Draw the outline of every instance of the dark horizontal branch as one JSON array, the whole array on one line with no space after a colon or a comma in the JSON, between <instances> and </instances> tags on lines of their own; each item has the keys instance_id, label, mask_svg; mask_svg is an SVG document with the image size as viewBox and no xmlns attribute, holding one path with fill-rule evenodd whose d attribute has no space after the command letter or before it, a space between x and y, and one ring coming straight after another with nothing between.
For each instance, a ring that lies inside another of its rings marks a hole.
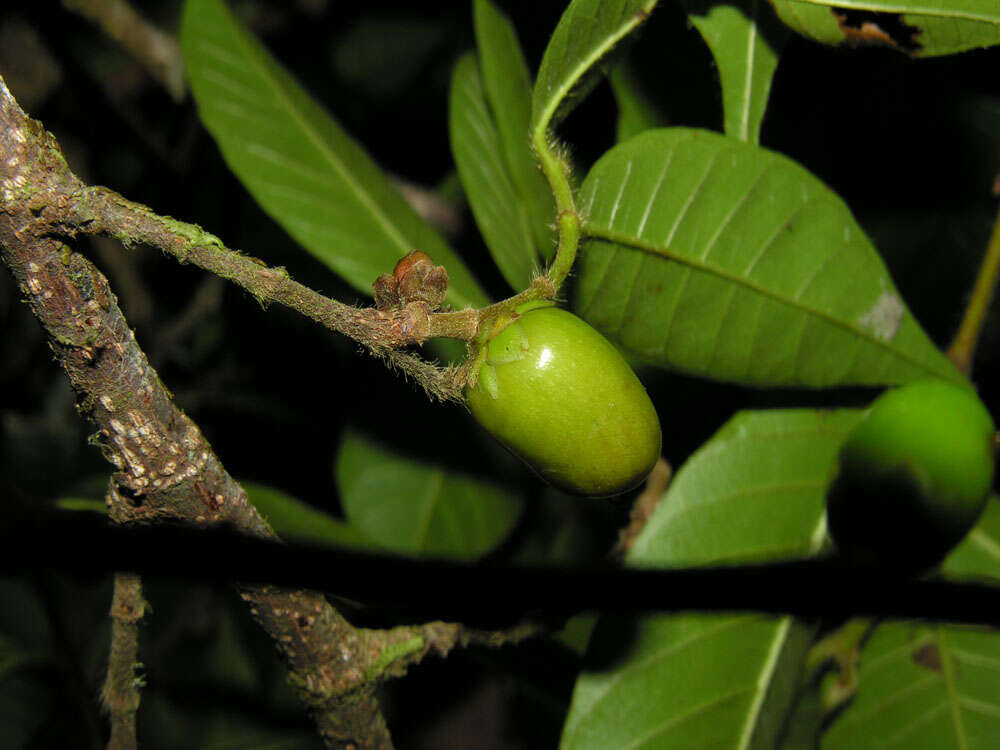
<instances>
[{"instance_id":1,"label":"dark horizontal branch","mask_svg":"<svg viewBox=\"0 0 1000 750\"><path fill-rule=\"evenodd\" d=\"M96 572L110 571L124 559L141 573L261 583L316 589L379 607L391 606L408 617L442 618L491 625L508 624L530 616L588 611L640 612L715 611L752 611L808 617L864 615L1000 626L1000 586L974 580L911 579L874 569L849 567L832 560L794 561L724 567L646 570L603 567L576 568L514 567L485 564L472 565L276 543L247 538L222 529L197 531L175 528L141 529L111 528L91 518L75 518L36 525L8 525L0 537L0 575L44 567Z\"/></svg>"}]
</instances>

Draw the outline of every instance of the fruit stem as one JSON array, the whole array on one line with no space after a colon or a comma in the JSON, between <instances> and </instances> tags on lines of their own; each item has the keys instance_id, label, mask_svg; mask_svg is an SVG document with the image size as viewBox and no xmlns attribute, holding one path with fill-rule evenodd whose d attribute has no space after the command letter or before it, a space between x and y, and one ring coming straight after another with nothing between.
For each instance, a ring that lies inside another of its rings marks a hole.
<instances>
[{"instance_id":1,"label":"fruit stem","mask_svg":"<svg viewBox=\"0 0 1000 750\"><path fill-rule=\"evenodd\" d=\"M948 356L963 374L969 375L976 346L996 285L1000 268L1000 211L998 211L989 242L959 329L948 351Z\"/></svg>"},{"instance_id":2,"label":"fruit stem","mask_svg":"<svg viewBox=\"0 0 1000 750\"><path fill-rule=\"evenodd\" d=\"M535 129L532 135L532 142L540 167L550 186L555 200L557 212L558 245L556 254L546 274L556 292L560 288L570 271L575 260L580 238L581 224L580 217L576 210L570 179L570 168L565 158L560 155L554 141L549 138L547 131L547 122L541 122Z\"/></svg>"},{"instance_id":3,"label":"fruit stem","mask_svg":"<svg viewBox=\"0 0 1000 750\"><path fill-rule=\"evenodd\" d=\"M548 137L546 123L542 123L533 131L532 142L542 171L548 181L556 203L557 215L558 245L554 259L545 273L535 277L527 288L512 297L474 311L475 324L471 323L468 310L451 313L436 313L431 318L431 329L434 336L456 338L468 341L474 341L483 322L509 314L517 307L527 302L542 299L549 300L554 299L574 264L582 230L580 217L576 210L570 178L570 168L565 158L560 154L557 144ZM456 320L445 319L450 315Z\"/></svg>"}]
</instances>

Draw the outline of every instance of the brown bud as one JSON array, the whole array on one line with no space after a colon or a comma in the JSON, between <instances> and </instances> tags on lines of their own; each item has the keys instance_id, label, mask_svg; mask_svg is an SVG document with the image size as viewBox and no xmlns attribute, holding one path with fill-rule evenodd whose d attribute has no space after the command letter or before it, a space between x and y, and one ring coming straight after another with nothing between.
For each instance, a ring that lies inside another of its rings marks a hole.
<instances>
[{"instance_id":1,"label":"brown bud","mask_svg":"<svg viewBox=\"0 0 1000 750\"><path fill-rule=\"evenodd\" d=\"M399 296L403 304L414 301L421 301L427 303L431 310L439 308L444 302L446 295L448 283L448 276L443 266L434 266L429 263L416 265L400 279L398 287Z\"/></svg>"},{"instance_id":2,"label":"brown bud","mask_svg":"<svg viewBox=\"0 0 1000 750\"><path fill-rule=\"evenodd\" d=\"M447 293L448 279L447 272L443 266L435 265L427 254L418 250L414 250L398 262L392 275L384 274L372 285L377 307L383 309L399 307L417 301L426 303L431 310L436 310L443 304Z\"/></svg>"},{"instance_id":3,"label":"brown bud","mask_svg":"<svg viewBox=\"0 0 1000 750\"><path fill-rule=\"evenodd\" d=\"M433 262L427 254L420 250L414 250L399 260L394 270L394 276L398 283L413 270L416 266L433 266Z\"/></svg>"},{"instance_id":4,"label":"brown bud","mask_svg":"<svg viewBox=\"0 0 1000 750\"><path fill-rule=\"evenodd\" d=\"M400 302L398 292L398 284L396 278L391 274L382 274L376 280L373 285L373 295L377 309L384 310L394 308L400 306Z\"/></svg>"}]
</instances>

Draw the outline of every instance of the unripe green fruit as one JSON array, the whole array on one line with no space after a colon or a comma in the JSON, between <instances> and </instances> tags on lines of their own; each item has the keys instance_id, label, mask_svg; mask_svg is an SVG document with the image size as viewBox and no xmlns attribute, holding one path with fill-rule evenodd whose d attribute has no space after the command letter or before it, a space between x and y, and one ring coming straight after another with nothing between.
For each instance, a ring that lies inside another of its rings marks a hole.
<instances>
[{"instance_id":1,"label":"unripe green fruit","mask_svg":"<svg viewBox=\"0 0 1000 750\"><path fill-rule=\"evenodd\" d=\"M839 549L849 557L911 570L923 569L937 563L972 528L982 511L993 482L995 426L989 413L973 392L943 381L922 381L886 392L876 402L842 447L838 473L828 493L827 516L830 533Z\"/></svg>"},{"instance_id":2,"label":"unripe green fruit","mask_svg":"<svg viewBox=\"0 0 1000 750\"><path fill-rule=\"evenodd\" d=\"M642 384L616 349L594 329L573 314L548 304L535 302L520 306L517 318L489 337L473 366L475 372L465 393L468 407L479 422L506 447L535 470L546 481L571 493L592 496L610 496L633 488L646 477L660 456L661 434L658 416Z\"/></svg>"}]
</instances>

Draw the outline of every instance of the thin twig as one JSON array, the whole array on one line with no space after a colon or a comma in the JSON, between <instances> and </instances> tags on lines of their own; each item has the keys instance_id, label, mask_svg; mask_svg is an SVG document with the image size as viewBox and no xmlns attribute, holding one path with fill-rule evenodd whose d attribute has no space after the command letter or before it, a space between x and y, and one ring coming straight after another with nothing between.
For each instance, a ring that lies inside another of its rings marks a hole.
<instances>
[{"instance_id":1,"label":"thin twig","mask_svg":"<svg viewBox=\"0 0 1000 750\"><path fill-rule=\"evenodd\" d=\"M611 553L613 558L617 560L623 560L637 537L644 527L661 500L672 477L672 467L662 456L654 466L652 471L647 478L643 489L634 502L630 515L630 523L621 533Z\"/></svg>"},{"instance_id":2,"label":"thin twig","mask_svg":"<svg viewBox=\"0 0 1000 750\"><path fill-rule=\"evenodd\" d=\"M107 750L133 750L137 747L136 728L136 719L141 697L142 678L138 673L138 624L144 614L146 603L142 596L141 578L137 575L128 573L116 573L114 579L114 592L110 613L112 620L111 644L109 654L109 664L105 682L102 689L102 701L111 718L111 734Z\"/></svg>"},{"instance_id":3,"label":"thin twig","mask_svg":"<svg viewBox=\"0 0 1000 750\"><path fill-rule=\"evenodd\" d=\"M106 188L85 186L69 169L54 139L22 113L23 123L12 131L45 143L46 158L6 167L7 176L0 185L0 204L19 199L30 212L36 233L65 237L83 234L110 236L128 245L145 244L160 248L183 263L192 263L246 289L263 304L278 302L358 342L374 355L385 357L437 399L461 401L463 384L458 370L439 367L397 350L439 336L471 341L478 333L480 312L474 309L435 313L425 301L413 301L395 309L356 308L326 297L291 279L284 268L271 268L256 259L227 248L217 237L194 225L160 215ZM13 101L0 78L0 93Z\"/></svg>"},{"instance_id":4,"label":"thin twig","mask_svg":"<svg viewBox=\"0 0 1000 750\"><path fill-rule=\"evenodd\" d=\"M973 358L977 343L1000 273L1000 209L997 215L980 269L960 327L948 351L948 355L961 372L967 375L971 372Z\"/></svg>"},{"instance_id":5,"label":"thin twig","mask_svg":"<svg viewBox=\"0 0 1000 750\"><path fill-rule=\"evenodd\" d=\"M271 268L258 260L229 249L220 239L197 226L158 215L149 209L103 187L86 187L80 184L67 197L70 202L62 207L61 215L52 217L53 228L70 236L80 233L107 235L131 244L147 244L161 249L183 263L190 263L241 286L264 304L276 302L295 310L334 331L344 334L375 351L422 343L432 337L446 336L471 340L477 332L477 315L475 310L433 314L425 303L415 302L398 309L356 308L326 297L291 279L284 267Z\"/></svg>"},{"instance_id":6,"label":"thin twig","mask_svg":"<svg viewBox=\"0 0 1000 750\"><path fill-rule=\"evenodd\" d=\"M85 17L98 26L110 37L120 44L149 71L152 76L163 86L174 100L179 102L184 98L186 89L182 57L176 39L158 29L124 0L62 0L65 7Z\"/></svg>"}]
</instances>

